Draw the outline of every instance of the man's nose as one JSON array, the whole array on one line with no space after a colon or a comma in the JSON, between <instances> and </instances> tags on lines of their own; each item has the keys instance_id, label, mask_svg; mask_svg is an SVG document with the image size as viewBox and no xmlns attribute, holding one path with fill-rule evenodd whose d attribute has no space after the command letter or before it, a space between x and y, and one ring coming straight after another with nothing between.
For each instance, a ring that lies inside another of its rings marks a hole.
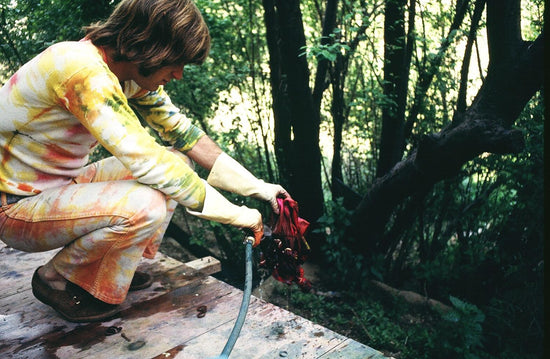
<instances>
[{"instance_id":1,"label":"man's nose","mask_svg":"<svg viewBox=\"0 0 550 359\"><path fill-rule=\"evenodd\" d=\"M177 80L178 80L182 79L183 75L183 66L172 72L172 77Z\"/></svg>"}]
</instances>

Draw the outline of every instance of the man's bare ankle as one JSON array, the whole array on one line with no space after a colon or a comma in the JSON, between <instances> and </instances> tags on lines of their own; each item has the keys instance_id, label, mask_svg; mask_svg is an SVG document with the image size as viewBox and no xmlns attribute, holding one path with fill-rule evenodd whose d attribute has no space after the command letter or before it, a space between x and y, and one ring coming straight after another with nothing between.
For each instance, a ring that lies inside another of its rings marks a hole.
<instances>
[{"instance_id":1,"label":"man's bare ankle","mask_svg":"<svg viewBox=\"0 0 550 359\"><path fill-rule=\"evenodd\" d=\"M53 267L44 266L38 270L38 274L42 280L48 284L52 289L61 290L65 290L66 286L66 279L59 274Z\"/></svg>"}]
</instances>

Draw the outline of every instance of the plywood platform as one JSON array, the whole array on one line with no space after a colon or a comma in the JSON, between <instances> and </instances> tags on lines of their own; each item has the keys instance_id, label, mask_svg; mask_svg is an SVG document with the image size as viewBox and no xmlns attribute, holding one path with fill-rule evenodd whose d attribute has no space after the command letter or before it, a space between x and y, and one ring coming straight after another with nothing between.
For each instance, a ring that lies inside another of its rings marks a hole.
<instances>
[{"instance_id":1,"label":"plywood platform","mask_svg":"<svg viewBox=\"0 0 550 359\"><path fill-rule=\"evenodd\" d=\"M139 268L153 274L155 281L150 288L135 292L130 292L121 312L117 317L107 322L84 324L70 323L60 318L53 309L35 299L31 291L30 284L33 271L52 257L55 252L35 253L30 254L11 249L0 243L0 358L187 358L212 358L220 354L234 325L242 298L242 291L210 276L221 268L216 258L208 257L184 264L159 253L154 260L143 260ZM343 358L380 359L385 358L380 352L336 333L252 296L244 327L229 358ZM123 328L121 332L113 335L106 335L107 329L112 326ZM197 308L204 305L208 308L204 317L198 318Z\"/></svg>"}]
</instances>

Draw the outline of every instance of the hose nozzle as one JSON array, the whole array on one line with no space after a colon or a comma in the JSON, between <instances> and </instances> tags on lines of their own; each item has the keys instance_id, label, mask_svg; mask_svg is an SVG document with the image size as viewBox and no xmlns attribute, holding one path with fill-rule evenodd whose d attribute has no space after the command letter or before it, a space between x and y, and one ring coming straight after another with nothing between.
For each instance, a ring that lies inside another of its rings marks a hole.
<instances>
[{"instance_id":1,"label":"hose nozzle","mask_svg":"<svg viewBox=\"0 0 550 359\"><path fill-rule=\"evenodd\" d=\"M246 236L245 237L243 241L244 244L251 243L253 246L255 242L255 238L252 236L248 235Z\"/></svg>"}]
</instances>

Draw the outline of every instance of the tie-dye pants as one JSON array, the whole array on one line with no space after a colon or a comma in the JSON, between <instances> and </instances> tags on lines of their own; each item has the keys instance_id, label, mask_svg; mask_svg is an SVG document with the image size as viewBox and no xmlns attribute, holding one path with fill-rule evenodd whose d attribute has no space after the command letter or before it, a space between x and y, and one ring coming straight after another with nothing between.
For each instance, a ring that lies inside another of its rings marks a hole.
<instances>
[{"instance_id":1,"label":"tie-dye pants","mask_svg":"<svg viewBox=\"0 0 550 359\"><path fill-rule=\"evenodd\" d=\"M24 198L13 204L2 203L0 214L0 237L8 246L27 252L39 252L63 247L52 259L53 267L65 278L81 287L102 301L117 305L125 300L134 273L142 256L152 258L157 251L177 204L159 191L135 181L128 170L115 158L111 157L86 166L80 175L74 179L74 184L46 190L37 195Z\"/></svg>"}]
</instances>

